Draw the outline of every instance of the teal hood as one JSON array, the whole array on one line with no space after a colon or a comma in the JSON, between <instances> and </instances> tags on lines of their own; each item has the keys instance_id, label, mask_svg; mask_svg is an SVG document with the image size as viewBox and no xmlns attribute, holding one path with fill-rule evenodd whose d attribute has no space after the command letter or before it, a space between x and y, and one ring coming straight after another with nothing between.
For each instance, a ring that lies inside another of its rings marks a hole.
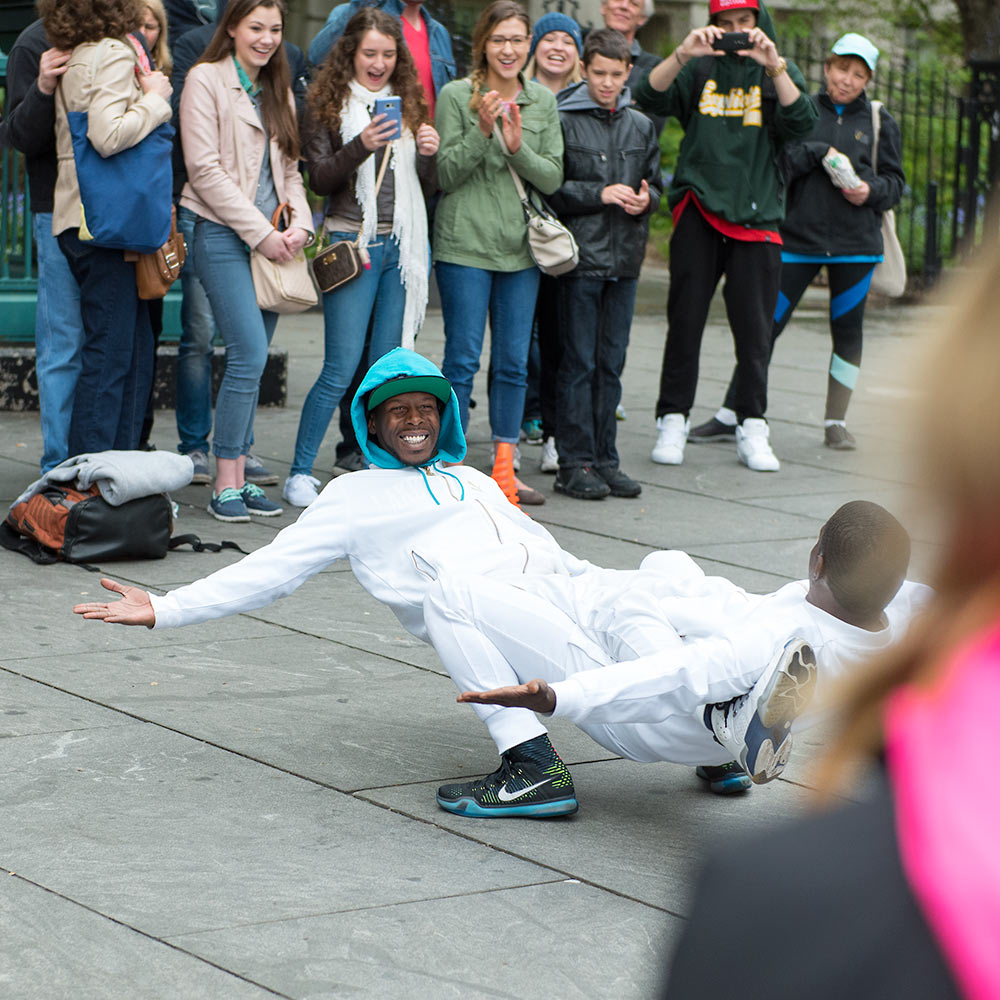
<instances>
[{"instance_id":1,"label":"teal hood","mask_svg":"<svg viewBox=\"0 0 1000 1000\"><path fill-rule=\"evenodd\" d=\"M395 348L373 364L365 376L351 405L352 422L361 450L372 467L387 469L400 469L409 467L369 438L365 400L369 392L381 384L403 375L428 375L441 377L441 372L433 363L416 352L403 348ZM437 450L427 465L440 461L458 463L466 456L466 441L460 424L457 399L453 390L441 413L441 427Z\"/></svg>"}]
</instances>

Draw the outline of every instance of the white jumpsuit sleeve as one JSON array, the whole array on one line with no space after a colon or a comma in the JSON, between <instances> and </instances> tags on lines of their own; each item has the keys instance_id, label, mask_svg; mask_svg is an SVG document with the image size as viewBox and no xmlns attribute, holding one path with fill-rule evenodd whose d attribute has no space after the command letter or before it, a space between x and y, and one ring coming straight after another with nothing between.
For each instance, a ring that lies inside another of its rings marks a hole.
<instances>
[{"instance_id":1,"label":"white jumpsuit sleeve","mask_svg":"<svg viewBox=\"0 0 1000 1000\"><path fill-rule=\"evenodd\" d=\"M557 699L554 715L567 717L577 725L639 723L657 723L673 715L690 714L705 705L729 700L749 691L783 643L796 635L795 622L787 618L773 618L769 621L744 622L726 634L696 640L657 654L577 673L567 679L551 684Z\"/></svg>"},{"instance_id":2,"label":"white jumpsuit sleeve","mask_svg":"<svg viewBox=\"0 0 1000 1000\"><path fill-rule=\"evenodd\" d=\"M335 561L348 555L350 514L335 480L300 516L296 522L283 529L271 542L237 562L206 577L161 596L150 595L155 616L155 628L167 628L197 623L263 607L292 592L310 577Z\"/></svg>"}]
</instances>

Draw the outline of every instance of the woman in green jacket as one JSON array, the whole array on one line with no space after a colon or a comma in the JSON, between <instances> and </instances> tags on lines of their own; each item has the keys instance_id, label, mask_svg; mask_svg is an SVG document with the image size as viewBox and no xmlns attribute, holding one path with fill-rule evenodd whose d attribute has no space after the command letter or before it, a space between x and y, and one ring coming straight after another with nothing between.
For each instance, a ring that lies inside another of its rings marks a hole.
<instances>
[{"instance_id":1,"label":"woman in green jacket","mask_svg":"<svg viewBox=\"0 0 1000 1000\"><path fill-rule=\"evenodd\" d=\"M512 455L518 439L525 395L527 360L539 275L529 252L522 210L509 168L545 195L554 192L562 182L562 137L554 96L543 86L525 79L522 71L528 54L531 32L530 21L522 5L510 0L497 0L482 12L473 35L473 71L470 77L447 84L438 94L436 125L439 133L438 178L443 194L435 215L434 257L445 328L445 352L442 368L458 397L463 428L467 427L473 380L478 369L488 314L490 319L493 380L490 395L490 426L498 458L494 473L499 482L513 483ZM542 502L542 496L518 484L521 502ZM504 141L493 133L497 122Z\"/></svg>"}]
</instances>

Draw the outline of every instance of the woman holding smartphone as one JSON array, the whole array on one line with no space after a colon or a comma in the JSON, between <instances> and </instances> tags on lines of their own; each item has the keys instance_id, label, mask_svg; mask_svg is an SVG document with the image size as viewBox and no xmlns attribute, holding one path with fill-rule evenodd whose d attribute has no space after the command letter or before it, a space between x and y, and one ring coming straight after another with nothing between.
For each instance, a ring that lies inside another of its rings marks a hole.
<instances>
[{"instance_id":1,"label":"woman holding smartphone","mask_svg":"<svg viewBox=\"0 0 1000 1000\"><path fill-rule=\"evenodd\" d=\"M361 275L323 295L325 346L323 366L303 405L292 466L283 493L289 504L305 508L318 494L319 483L311 471L329 423L361 360L370 322L371 330L368 365L398 345L411 348L424 316L428 292L429 258L427 220L424 198L436 190L437 131L426 122L427 108L410 53L404 43L399 20L370 6L354 14L310 87L303 131L303 151L313 192L328 196L324 226L329 241L358 240L366 263ZM397 104L401 121L394 117Z\"/></svg>"},{"instance_id":2,"label":"woman holding smartphone","mask_svg":"<svg viewBox=\"0 0 1000 1000\"><path fill-rule=\"evenodd\" d=\"M496 454L494 470L498 482L513 482L513 450L518 440L524 405L528 351L540 274L528 250L525 221L509 167L545 195L554 192L562 182L562 136L553 92L523 76L531 35L530 19L520 3L498 0L483 10L473 34L473 74L444 86L437 98L437 122L442 144L438 159L439 181L444 194L436 210L434 239L436 271L445 324L445 351L442 371L452 384L459 400L463 428L467 427L473 380L478 368L488 314L491 328L491 360L494 376L490 394L490 426ZM523 503L543 503L542 494L517 484L517 498ZM503 144L494 135L494 125L499 123Z\"/></svg>"},{"instance_id":3,"label":"woman holding smartphone","mask_svg":"<svg viewBox=\"0 0 1000 1000\"><path fill-rule=\"evenodd\" d=\"M288 65L282 41L285 8L281 0L232 0L200 61L188 72L181 100L180 120L188 178L179 203L196 215L192 252L195 272L204 287L226 347L226 366L216 405L213 446L216 462L216 482L208 511L223 521L248 521L251 516L276 516L283 510L245 477L245 462L251 445L260 381L278 314L258 308L250 265L250 248L275 261L288 261L312 239L311 214L298 168L299 138ZM272 215L281 202L290 204L291 223L281 232L272 225Z\"/></svg>"}]
</instances>

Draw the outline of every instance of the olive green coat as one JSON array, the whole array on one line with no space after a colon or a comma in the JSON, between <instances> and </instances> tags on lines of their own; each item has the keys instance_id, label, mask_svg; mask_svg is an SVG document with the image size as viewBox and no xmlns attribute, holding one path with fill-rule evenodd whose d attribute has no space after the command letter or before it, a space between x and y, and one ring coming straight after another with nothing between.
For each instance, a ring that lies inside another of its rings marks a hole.
<instances>
[{"instance_id":1,"label":"olive green coat","mask_svg":"<svg viewBox=\"0 0 1000 1000\"><path fill-rule=\"evenodd\" d=\"M435 260L490 270L510 272L535 266L527 247L526 227L520 202L507 166L508 162L525 182L547 196L560 187L563 177L563 141L554 95L540 84L522 79L523 88L517 99L522 119L522 144L517 153L505 157L495 137L486 137L479 127L478 114L468 108L471 90L469 79L454 80L440 90L436 105L436 127L441 139L437 156L438 180L443 193L436 210L433 246Z\"/></svg>"}]
</instances>

